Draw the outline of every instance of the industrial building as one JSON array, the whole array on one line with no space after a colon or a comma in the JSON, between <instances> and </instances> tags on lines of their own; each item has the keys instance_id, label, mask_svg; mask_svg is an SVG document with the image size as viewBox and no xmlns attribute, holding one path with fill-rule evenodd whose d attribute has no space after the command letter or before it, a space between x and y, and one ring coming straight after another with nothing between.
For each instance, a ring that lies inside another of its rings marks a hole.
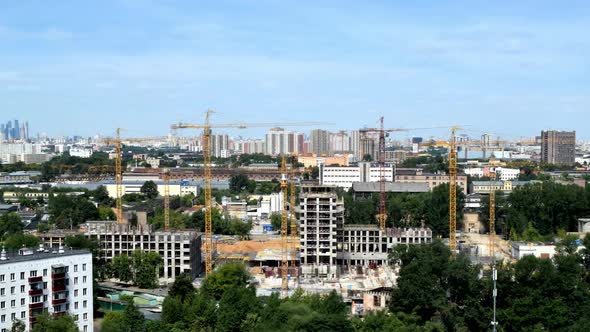
<instances>
[{"instance_id":1,"label":"industrial building","mask_svg":"<svg viewBox=\"0 0 590 332\"><path fill-rule=\"evenodd\" d=\"M425 183L429 185L430 190L439 185L449 183L449 175L442 173L424 173L422 169L418 168L414 169L407 169L397 168L395 175L395 182L406 183ZM457 186L461 188L464 193L467 193L468 187L467 176L463 174L457 174L457 181L456 179Z\"/></svg>"},{"instance_id":2,"label":"industrial building","mask_svg":"<svg viewBox=\"0 0 590 332\"><path fill-rule=\"evenodd\" d=\"M369 162L360 162L354 166L346 166L342 167L336 166L328 166L321 164L319 166L319 174L320 184L330 186L336 186L346 189L350 189L355 182L376 182L380 181L381 177L380 167ZM384 167L384 177L386 181L391 182L394 180L395 168L394 164L389 164Z\"/></svg>"},{"instance_id":3,"label":"industrial building","mask_svg":"<svg viewBox=\"0 0 590 332\"><path fill-rule=\"evenodd\" d=\"M550 130L550 131L541 131L541 162L545 163L556 164L573 165L575 161L576 132L558 131Z\"/></svg>"},{"instance_id":4,"label":"industrial building","mask_svg":"<svg viewBox=\"0 0 590 332\"><path fill-rule=\"evenodd\" d=\"M195 183L187 181L170 181L168 185L169 191L169 196L178 196L191 195L197 196L198 192L198 187ZM122 186L122 194L141 194L141 188L146 181L123 181ZM106 183L105 186L108 192L110 197L115 198L117 197L116 187L116 183ZM160 181L153 181L157 184L158 191L162 196L165 191L165 187L166 185L164 181L158 180Z\"/></svg>"},{"instance_id":5,"label":"industrial building","mask_svg":"<svg viewBox=\"0 0 590 332\"><path fill-rule=\"evenodd\" d=\"M62 247L49 250L42 247L38 249L23 248L13 253L8 253L3 248L0 254L0 331L9 331L16 320L21 320L25 324L27 332L32 330L38 316L46 312L52 315L62 315L67 313L73 317L80 332L93 332L93 271L92 254L87 250L66 250Z\"/></svg>"}]
</instances>

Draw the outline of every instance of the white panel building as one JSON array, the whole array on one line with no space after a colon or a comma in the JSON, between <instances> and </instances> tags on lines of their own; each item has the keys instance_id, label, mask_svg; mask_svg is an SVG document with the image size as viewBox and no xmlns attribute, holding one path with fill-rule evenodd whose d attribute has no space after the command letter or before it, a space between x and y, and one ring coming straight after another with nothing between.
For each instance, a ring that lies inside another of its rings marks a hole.
<instances>
[{"instance_id":1,"label":"white panel building","mask_svg":"<svg viewBox=\"0 0 590 332\"><path fill-rule=\"evenodd\" d=\"M81 332L93 332L93 277L92 254L86 250L65 250L61 248L53 251L41 249L36 250L24 248L13 254L7 252L3 249L0 255L0 331L9 331L14 321L19 320L25 323L27 331L31 330L36 321L36 317L44 312L54 315L68 314L72 316Z\"/></svg>"},{"instance_id":2,"label":"white panel building","mask_svg":"<svg viewBox=\"0 0 590 332\"><path fill-rule=\"evenodd\" d=\"M333 167L322 165L319 166L319 172L320 184L325 185L332 185L347 189L351 188L354 182L378 182L381 178L380 169L379 167L368 162L361 162L356 166L333 166ZM386 165L384 169L384 176L387 182L391 182L394 180L395 172L395 167L392 163L391 165Z\"/></svg>"}]
</instances>

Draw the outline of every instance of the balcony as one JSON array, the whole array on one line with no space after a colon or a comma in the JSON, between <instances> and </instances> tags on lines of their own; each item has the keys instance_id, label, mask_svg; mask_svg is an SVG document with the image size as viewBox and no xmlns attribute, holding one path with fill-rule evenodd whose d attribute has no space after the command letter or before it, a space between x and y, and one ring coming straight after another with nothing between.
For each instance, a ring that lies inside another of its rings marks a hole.
<instances>
[{"instance_id":1,"label":"balcony","mask_svg":"<svg viewBox=\"0 0 590 332\"><path fill-rule=\"evenodd\" d=\"M39 277L32 277L28 278L28 282L30 283L34 283L41 282L43 281L43 277L41 276L37 276Z\"/></svg>"},{"instance_id":2,"label":"balcony","mask_svg":"<svg viewBox=\"0 0 590 332\"><path fill-rule=\"evenodd\" d=\"M64 299L53 299L52 302L53 305L63 304L67 302L67 298L62 298Z\"/></svg>"},{"instance_id":3,"label":"balcony","mask_svg":"<svg viewBox=\"0 0 590 332\"><path fill-rule=\"evenodd\" d=\"M44 307L44 303L43 302L39 302L37 303L33 303L29 304L29 309L35 309L42 308Z\"/></svg>"},{"instance_id":4,"label":"balcony","mask_svg":"<svg viewBox=\"0 0 590 332\"><path fill-rule=\"evenodd\" d=\"M66 290L66 286L64 285L53 285L52 287L52 291L55 292L61 292Z\"/></svg>"},{"instance_id":5,"label":"balcony","mask_svg":"<svg viewBox=\"0 0 590 332\"><path fill-rule=\"evenodd\" d=\"M36 322L37 318L36 316L30 316L29 318L29 322L32 324Z\"/></svg>"},{"instance_id":6,"label":"balcony","mask_svg":"<svg viewBox=\"0 0 590 332\"><path fill-rule=\"evenodd\" d=\"M43 289L32 289L29 291L29 295L32 296L42 295L43 293Z\"/></svg>"},{"instance_id":7,"label":"balcony","mask_svg":"<svg viewBox=\"0 0 590 332\"><path fill-rule=\"evenodd\" d=\"M55 280L64 279L66 278L66 274L65 272L63 273L52 273L52 279Z\"/></svg>"}]
</instances>

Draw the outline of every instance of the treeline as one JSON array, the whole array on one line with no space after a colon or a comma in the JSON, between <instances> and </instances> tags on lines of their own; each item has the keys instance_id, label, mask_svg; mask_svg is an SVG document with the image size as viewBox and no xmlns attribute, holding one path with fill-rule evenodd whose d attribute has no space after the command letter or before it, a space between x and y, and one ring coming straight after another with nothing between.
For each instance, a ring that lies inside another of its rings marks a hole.
<instances>
[{"instance_id":1,"label":"treeline","mask_svg":"<svg viewBox=\"0 0 590 332\"><path fill-rule=\"evenodd\" d=\"M496 196L496 205L497 231L502 231L510 235L511 240L527 240L526 234L537 231L541 237L533 240L540 240L545 239L549 240L561 230L566 231L577 231L579 218L590 216L590 185L584 188L574 185L565 185L550 181L515 188L509 195L503 195L500 191ZM482 203L482 220L485 225L489 225L489 201L486 197Z\"/></svg>"},{"instance_id":2,"label":"treeline","mask_svg":"<svg viewBox=\"0 0 590 332\"><path fill-rule=\"evenodd\" d=\"M388 227L419 227L423 223L432 229L434 236L439 236L446 237L449 233L448 223L449 207L449 184L443 184L434 188L431 192L421 193L388 193L386 205L388 216L387 223ZM360 198L354 199L352 190L343 194L345 209L345 222L352 224L369 224L376 223L376 216L379 211L379 205L380 199L378 194L373 194L370 198L366 199ZM457 189L457 224L459 229L462 219L465 196L459 186Z\"/></svg>"},{"instance_id":3,"label":"treeline","mask_svg":"<svg viewBox=\"0 0 590 332\"><path fill-rule=\"evenodd\" d=\"M419 325L431 323L440 326L440 331L482 331L491 329L493 304L491 270L484 270L482 274L481 266L471 264L468 258L462 255L452 256L448 248L436 240L433 244L416 246L399 245L391 255L392 262L401 265L397 286L392 293L390 312L394 315L411 315L418 318ZM559 254L552 260L527 256L513 264L502 264L498 266L497 295L497 317L500 331L590 331L590 252L587 248L576 253L575 241L563 241L558 247ZM583 244L590 249L590 237L586 237Z\"/></svg>"}]
</instances>

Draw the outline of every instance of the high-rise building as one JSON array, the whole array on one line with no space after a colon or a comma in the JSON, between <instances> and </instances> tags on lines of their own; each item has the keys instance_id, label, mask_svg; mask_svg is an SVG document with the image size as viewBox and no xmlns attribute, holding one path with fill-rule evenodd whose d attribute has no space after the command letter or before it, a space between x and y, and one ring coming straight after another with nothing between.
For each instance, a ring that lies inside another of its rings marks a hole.
<instances>
[{"instance_id":1,"label":"high-rise building","mask_svg":"<svg viewBox=\"0 0 590 332\"><path fill-rule=\"evenodd\" d=\"M303 134L294 132L286 132L283 128L276 128L270 129L265 138L265 144L266 154L273 155L284 154L299 153L303 153L303 147L304 141Z\"/></svg>"},{"instance_id":2,"label":"high-rise building","mask_svg":"<svg viewBox=\"0 0 590 332\"><path fill-rule=\"evenodd\" d=\"M326 155L330 153L330 132L320 129L315 129L311 131L311 152L317 155Z\"/></svg>"},{"instance_id":3,"label":"high-rise building","mask_svg":"<svg viewBox=\"0 0 590 332\"><path fill-rule=\"evenodd\" d=\"M227 156L229 149L229 139L227 134L212 134L211 137L211 155L214 157L218 158L223 157L227 157Z\"/></svg>"},{"instance_id":4,"label":"high-rise building","mask_svg":"<svg viewBox=\"0 0 590 332\"><path fill-rule=\"evenodd\" d=\"M550 131L541 131L541 162L553 164L559 164L572 165L575 161L575 153L576 135L575 131L570 132L566 131L558 131L550 130Z\"/></svg>"},{"instance_id":5,"label":"high-rise building","mask_svg":"<svg viewBox=\"0 0 590 332\"><path fill-rule=\"evenodd\" d=\"M362 155L360 155L360 132L357 130L353 131L351 131L349 137L349 144L350 152L353 154L357 161L362 159Z\"/></svg>"},{"instance_id":6,"label":"high-rise building","mask_svg":"<svg viewBox=\"0 0 590 332\"><path fill-rule=\"evenodd\" d=\"M42 247L36 250L23 247L13 254L6 252L3 248L0 254L0 288L1 292L0 325L0 331L9 331L14 321L19 320L25 324L27 331L31 331L36 322L38 316L45 313L52 315L62 315L67 313L73 317L79 331L88 332L93 331L93 271L92 254L87 250L65 250L61 247L47 250Z\"/></svg>"},{"instance_id":7,"label":"high-rise building","mask_svg":"<svg viewBox=\"0 0 590 332\"><path fill-rule=\"evenodd\" d=\"M337 255L336 251L338 237L342 235L337 233L337 229L341 229L344 221L344 203L338 197L334 186L302 186L299 198L300 205L297 210L297 215L301 230L300 262L303 275L311 276L326 277L332 279L336 278L338 273L337 266Z\"/></svg>"},{"instance_id":8,"label":"high-rise building","mask_svg":"<svg viewBox=\"0 0 590 332\"><path fill-rule=\"evenodd\" d=\"M350 153L349 137L347 131L340 131L336 133L330 133L330 141L329 148L330 152L337 153Z\"/></svg>"}]
</instances>

